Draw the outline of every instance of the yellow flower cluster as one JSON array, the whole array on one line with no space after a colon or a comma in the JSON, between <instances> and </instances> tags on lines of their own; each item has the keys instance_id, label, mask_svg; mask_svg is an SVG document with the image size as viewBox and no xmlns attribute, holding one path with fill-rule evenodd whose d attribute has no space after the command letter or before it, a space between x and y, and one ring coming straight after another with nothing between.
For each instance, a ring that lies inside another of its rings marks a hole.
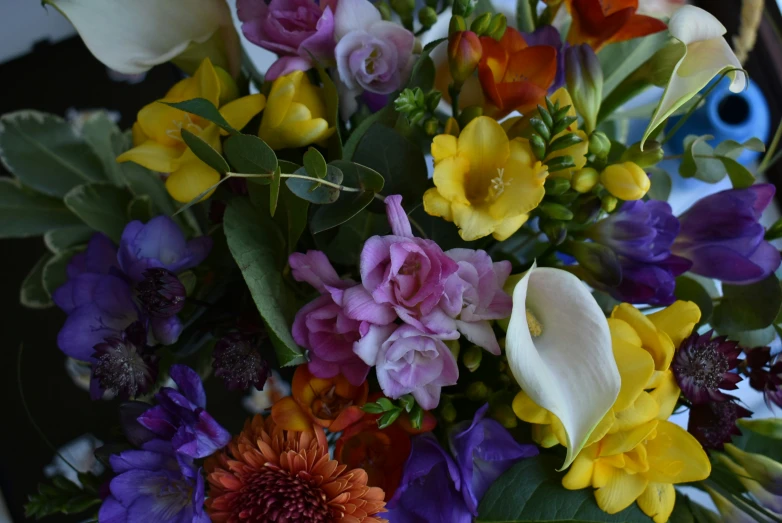
<instances>
[{"instance_id":1,"label":"yellow flower cluster","mask_svg":"<svg viewBox=\"0 0 782 523\"><path fill-rule=\"evenodd\" d=\"M621 379L621 388L614 406L594 429L586 446L578 455L563 480L563 487L572 490L594 487L597 502L601 509L612 514L623 510L636 501L641 509L657 523L667 522L675 503L674 484L703 480L710 475L711 465L707 455L695 438L683 429L668 421L676 405L680 392L670 367L676 349L691 332L700 318L700 309L692 302L678 301L665 309L647 316L628 304L617 305L608 321L612 339L612 347ZM520 419L533 424L533 437L543 448L565 443L565 432L559 420L549 412L534 404L523 391L513 401L513 410Z\"/></svg>"}]
</instances>

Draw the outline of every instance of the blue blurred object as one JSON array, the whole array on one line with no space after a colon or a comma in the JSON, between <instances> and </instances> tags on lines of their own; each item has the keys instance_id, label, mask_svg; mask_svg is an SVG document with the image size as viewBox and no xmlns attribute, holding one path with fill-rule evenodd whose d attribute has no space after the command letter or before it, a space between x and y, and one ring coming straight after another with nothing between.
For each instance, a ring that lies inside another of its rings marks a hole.
<instances>
[{"instance_id":1,"label":"blue blurred object","mask_svg":"<svg viewBox=\"0 0 782 523\"><path fill-rule=\"evenodd\" d=\"M753 137L757 137L765 143L769 137L771 122L769 108L765 98L760 89L753 83L749 83L748 89L740 93L729 92L729 78L723 78L718 86L708 95L704 104L696 110L678 131L665 148L675 155L682 154L684 138L688 135L712 135L715 139L709 143L714 146L728 139L741 143ZM750 151L744 151L737 160L743 164L749 164L758 158L761 153ZM682 117L678 116L670 119L665 132L670 130Z\"/></svg>"}]
</instances>

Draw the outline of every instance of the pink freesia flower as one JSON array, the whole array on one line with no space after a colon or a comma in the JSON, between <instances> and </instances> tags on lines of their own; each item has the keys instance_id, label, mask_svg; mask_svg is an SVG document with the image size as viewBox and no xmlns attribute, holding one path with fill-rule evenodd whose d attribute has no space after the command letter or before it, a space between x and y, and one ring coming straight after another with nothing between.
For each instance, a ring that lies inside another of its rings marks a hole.
<instances>
[{"instance_id":1,"label":"pink freesia flower","mask_svg":"<svg viewBox=\"0 0 782 523\"><path fill-rule=\"evenodd\" d=\"M307 282L323 294L302 308L296 315L292 329L292 335L297 344L309 350L309 371L319 378L330 378L342 373L351 384L358 386L366 379L369 367L353 353L353 344L365 334L373 323L386 324L396 320L396 315L391 308L358 298L351 300L352 305L361 309L362 314L354 314L358 319L349 317L345 308L346 298L354 294L360 287L351 280L341 280L323 252L310 250L306 254L294 253L289 258L293 276L298 281Z\"/></svg>"},{"instance_id":2,"label":"pink freesia flower","mask_svg":"<svg viewBox=\"0 0 782 523\"><path fill-rule=\"evenodd\" d=\"M318 60L332 60L334 55L334 2L323 2L319 4L310 0L273 0L267 5L264 0L237 0L237 15L242 22L242 31L249 41L281 56L270 68L266 74L266 80L273 80L297 70L308 70L313 66L310 53Z\"/></svg>"},{"instance_id":3,"label":"pink freesia flower","mask_svg":"<svg viewBox=\"0 0 782 523\"><path fill-rule=\"evenodd\" d=\"M439 403L442 386L456 385L458 378L458 367L454 356L440 338L423 333L412 325L392 325L372 326L367 333L355 346L355 352L367 365L374 365L379 384L385 395L391 398L398 398L406 394L412 394L420 406L425 410L435 409Z\"/></svg>"},{"instance_id":4,"label":"pink freesia flower","mask_svg":"<svg viewBox=\"0 0 782 523\"><path fill-rule=\"evenodd\" d=\"M408 78L413 66L415 38L411 32L396 23L382 20L380 13L368 0L339 0L334 19L334 35L337 42L335 52L341 97L342 118L348 118L357 108L356 97L366 90L372 93L389 94L401 88Z\"/></svg>"}]
</instances>

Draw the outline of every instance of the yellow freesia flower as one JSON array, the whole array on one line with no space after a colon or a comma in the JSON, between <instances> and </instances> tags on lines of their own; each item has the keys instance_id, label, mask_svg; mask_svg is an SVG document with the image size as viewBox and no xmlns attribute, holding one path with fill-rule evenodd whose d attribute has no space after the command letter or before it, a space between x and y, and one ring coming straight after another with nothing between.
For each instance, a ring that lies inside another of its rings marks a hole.
<instances>
[{"instance_id":1,"label":"yellow freesia flower","mask_svg":"<svg viewBox=\"0 0 782 523\"><path fill-rule=\"evenodd\" d=\"M335 131L335 127L329 127L326 114L326 106L321 88L313 85L304 71L297 71L278 78L273 82L268 99L268 106L263 116L258 136L273 149L294 148L302 147L315 143L325 146L325 142Z\"/></svg>"},{"instance_id":2,"label":"yellow freesia flower","mask_svg":"<svg viewBox=\"0 0 782 523\"><path fill-rule=\"evenodd\" d=\"M573 174L586 166L589 145L588 137L584 131L578 129L577 121L552 138L551 142L571 131L583 140L579 143L551 153L547 156L546 160L568 155L572 157L576 166L572 168L549 173L551 178L564 178L570 180ZM534 131L529 124L530 118L539 116L536 110L527 115L508 119L503 122L502 126L506 131L509 138L522 137L528 138ZM555 92L550 98L553 103L559 102L560 107L571 106L566 115L576 117L576 112L572 99L566 88L562 87Z\"/></svg>"},{"instance_id":3,"label":"yellow freesia flower","mask_svg":"<svg viewBox=\"0 0 782 523\"><path fill-rule=\"evenodd\" d=\"M424 209L428 214L441 217L456 224L463 240L470 241L492 234L497 240L507 239L527 221L529 212L536 208L543 198L545 191L543 186L548 173L546 167L534 157L528 141L523 138L509 139L500 125L491 118L483 116L474 119L463 129L458 137L446 134L435 136L431 150L435 164L433 180L436 187L427 190L423 197Z\"/></svg>"},{"instance_id":4,"label":"yellow freesia flower","mask_svg":"<svg viewBox=\"0 0 782 523\"><path fill-rule=\"evenodd\" d=\"M204 98L220 108L220 112L230 125L236 128L243 128L265 106L265 97L260 94L234 99L238 92L236 86L226 72L213 66L209 59L205 59L192 77L180 81L171 88L163 99L147 105L140 110L132 130L134 147L117 157L118 162L131 161L157 172L170 173L166 181L166 189L176 201L187 203L219 181L220 174L196 157L182 139L182 129L188 130L208 143L219 152L221 151L220 130L215 124L160 102L179 102L196 98Z\"/></svg>"},{"instance_id":5,"label":"yellow freesia flower","mask_svg":"<svg viewBox=\"0 0 782 523\"><path fill-rule=\"evenodd\" d=\"M628 303L617 306L608 320L614 355L621 378L621 388L613 407L599 423L563 480L563 486L572 490L593 486L599 507L607 512L616 513L638 500L639 507L657 523L666 522L673 508L675 497L673 484L704 479L710 474L710 464L707 456L695 438L667 420L672 413L680 394L680 390L669 367L676 349L691 333L700 316L699 308L692 302L678 301L667 308L647 316ZM556 416L538 406L522 390L513 401L513 410L519 418L533 424L533 439L544 448L566 443L564 428Z\"/></svg>"}]
</instances>

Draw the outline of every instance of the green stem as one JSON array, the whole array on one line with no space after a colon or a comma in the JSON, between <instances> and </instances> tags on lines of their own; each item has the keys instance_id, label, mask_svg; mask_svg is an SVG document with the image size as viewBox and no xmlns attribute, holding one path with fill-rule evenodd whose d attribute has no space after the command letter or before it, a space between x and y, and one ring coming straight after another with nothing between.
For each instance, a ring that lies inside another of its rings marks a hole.
<instances>
[{"instance_id":1,"label":"green stem","mask_svg":"<svg viewBox=\"0 0 782 523\"><path fill-rule=\"evenodd\" d=\"M532 6L529 0L517 0L517 7L516 18L518 29L522 32L530 33L535 31L535 21L533 17L533 13Z\"/></svg>"},{"instance_id":2,"label":"green stem","mask_svg":"<svg viewBox=\"0 0 782 523\"><path fill-rule=\"evenodd\" d=\"M770 165L771 159L772 159L782 137L782 121L780 121L772 141L758 168L758 172L764 172Z\"/></svg>"},{"instance_id":3,"label":"green stem","mask_svg":"<svg viewBox=\"0 0 782 523\"><path fill-rule=\"evenodd\" d=\"M453 118L458 119L459 115L459 101L461 86L454 83L452 83L448 89L449 94L451 98L452 112Z\"/></svg>"},{"instance_id":4,"label":"green stem","mask_svg":"<svg viewBox=\"0 0 782 523\"><path fill-rule=\"evenodd\" d=\"M641 69L638 69L624 80L602 101L597 119L597 125L605 120L615 111L629 100L647 89L650 85L646 75Z\"/></svg>"},{"instance_id":5,"label":"green stem","mask_svg":"<svg viewBox=\"0 0 782 523\"><path fill-rule=\"evenodd\" d=\"M304 175L281 173L280 178L289 178L302 179L324 185L346 192L361 192L361 189L357 188L348 187L321 179L317 179ZM228 172L226 174L226 178L234 177L243 178L271 178L273 174L249 174Z\"/></svg>"}]
</instances>

